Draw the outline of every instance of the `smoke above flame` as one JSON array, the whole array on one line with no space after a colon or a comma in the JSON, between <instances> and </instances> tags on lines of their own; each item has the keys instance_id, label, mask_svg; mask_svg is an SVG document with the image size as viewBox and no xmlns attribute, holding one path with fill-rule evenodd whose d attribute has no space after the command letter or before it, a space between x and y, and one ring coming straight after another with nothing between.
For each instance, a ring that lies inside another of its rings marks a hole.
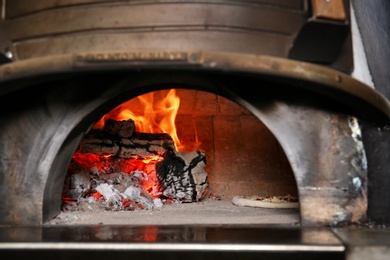
<instances>
[{"instance_id":1,"label":"smoke above flame","mask_svg":"<svg viewBox=\"0 0 390 260\"><path fill-rule=\"evenodd\" d=\"M171 89L165 97L156 99L155 96L155 92L152 92L142 95L123 103L106 114L94 125L93 129L100 129L104 127L106 120L111 119L121 121L131 119L135 122L135 127L137 132L154 133L166 133L170 135L175 143L176 149L179 151L185 149L178 137L175 124L175 120L180 104L180 99L176 94L176 89ZM143 108L135 110L134 107L137 103Z\"/></svg>"}]
</instances>

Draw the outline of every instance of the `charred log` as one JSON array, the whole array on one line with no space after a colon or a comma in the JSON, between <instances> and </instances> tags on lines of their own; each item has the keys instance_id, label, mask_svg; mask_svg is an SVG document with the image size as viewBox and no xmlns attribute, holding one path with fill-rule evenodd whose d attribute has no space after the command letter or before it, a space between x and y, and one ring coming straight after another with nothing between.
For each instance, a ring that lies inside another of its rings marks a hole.
<instances>
[{"instance_id":1,"label":"charred log","mask_svg":"<svg viewBox=\"0 0 390 260\"><path fill-rule=\"evenodd\" d=\"M80 152L84 154L89 153L102 154L114 156L121 158L130 158L135 156L144 157L163 154L168 150L175 150L173 139L167 134L162 134L140 133L134 132L130 138L124 138L119 135L113 135L105 130L91 130L80 143ZM113 130L114 127L109 130Z\"/></svg>"},{"instance_id":2,"label":"charred log","mask_svg":"<svg viewBox=\"0 0 390 260\"><path fill-rule=\"evenodd\" d=\"M128 138L132 136L135 131L135 125L133 120L132 119L120 121L115 120L111 119L107 119L105 123L103 130L110 134L114 136L118 136L124 138Z\"/></svg>"},{"instance_id":3,"label":"charred log","mask_svg":"<svg viewBox=\"0 0 390 260\"><path fill-rule=\"evenodd\" d=\"M179 200L183 202L189 202L196 201L202 198L208 185L207 174L204 170L206 162L206 158L204 153L197 151L198 152L184 153L167 152L163 161L156 164L156 169L157 179L160 186L159 189L165 197Z\"/></svg>"},{"instance_id":4,"label":"charred log","mask_svg":"<svg viewBox=\"0 0 390 260\"><path fill-rule=\"evenodd\" d=\"M83 172L76 172L78 173L71 174L66 176L64 184L62 193L63 198L67 198L71 199L78 200L86 195L91 189L91 181L89 175L89 173Z\"/></svg>"}]
</instances>

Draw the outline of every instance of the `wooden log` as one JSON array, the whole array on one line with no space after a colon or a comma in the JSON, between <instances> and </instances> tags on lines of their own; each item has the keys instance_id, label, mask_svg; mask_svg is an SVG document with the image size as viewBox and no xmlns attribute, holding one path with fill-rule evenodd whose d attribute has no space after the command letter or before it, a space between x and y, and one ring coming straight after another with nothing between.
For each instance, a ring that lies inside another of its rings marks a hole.
<instances>
[{"instance_id":1,"label":"wooden log","mask_svg":"<svg viewBox=\"0 0 390 260\"><path fill-rule=\"evenodd\" d=\"M163 196L185 202L198 201L203 198L208 188L208 181L207 172L205 171L206 161L205 153L198 151L193 152L167 152L164 156L164 160L156 164L156 172L159 185L159 189L162 193Z\"/></svg>"},{"instance_id":2,"label":"wooden log","mask_svg":"<svg viewBox=\"0 0 390 260\"><path fill-rule=\"evenodd\" d=\"M132 119L120 121L117 121L112 119L108 119L105 123L103 130L112 135L121 137L126 138L131 137L135 131L135 125L133 120Z\"/></svg>"},{"instance_id":3,"label":"wooden log","mask_svg":"<svg viewBox=\"0 0 390 260\"><path fill-rule=\"evenodd\" d=\"M89 153L102 154L120 157L120 158L143 157L147 157L155 155L160 155L164 153L168 150L175 151L174 143L171 137L167 134L162 134L140 133L134 132L130 138L124 138L118 135L113 135L101 130L91 130L80 143L80 152L84 154Z\"/></svg>"}]
</instances>

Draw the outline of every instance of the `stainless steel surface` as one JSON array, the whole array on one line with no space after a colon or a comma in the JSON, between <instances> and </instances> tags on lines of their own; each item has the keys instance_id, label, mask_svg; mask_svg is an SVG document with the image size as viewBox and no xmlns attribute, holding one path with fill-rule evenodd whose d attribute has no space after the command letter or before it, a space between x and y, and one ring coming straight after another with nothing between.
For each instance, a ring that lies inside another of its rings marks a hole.
<instances>
[{"instance_id":1,"label":"stainless steel surface","mask_svg":"<svg viewBox=\"0 0 390 260\"><path fill-rule=\"evenodd\" d=\"M186 256L192 259L232 258L238 257L245 259L250 259L262 257L276 259L313 259L324 259L331 257L337 259L343 259L345 247L332 233L329 229L324 228L306 229L288 226L284 227L259 226L134 226L75 226L71 227L6 227L0 228L0 253L4 256L12 257L17 256L37 256L45 258L47 254L54 255L62 253L67 257L71 256L76 257L88 255L97 259L107 258L107 252L113 256L119 255L123 257L144 255L151 257L157 254L160 259L162 258Z\"/></svg>"},{"instance_id":2,"label":"stainless steel surface","mask_svg":"<svg viewBox=\"0 0 390 260\"><path fill-rule=\"evenodd\" d=\"M273 1L265 0L251 1L223 0L207 1L199 0L185 1L181 0L169 1L103 1L83 0L61 1L43 0L33 4L24 0L6 1L5 20L0 28L0 34L5 34L11 45L7 47L14 49L14 55L17 60L36 58L86 51L137 50L197 50L222 51L268 55L285 58L290 57L300 60L308 60L305 52L317 50L322 54L320 59L314 58L319 52L313 52L311 61L333 67L338 70L350 73L352 68L351 41L337 36L341 33L331 33L321 39L321 34L308 32L304 38L304 42L314 38L318 40L309 43L310 48L303 47L302 40L296 41L305 25L311 23L311 11L307 0L283 0ZM323 24L322 30L327 31L335 29L329 24ZM349 35L349 23L345 24L344 36Z\"/></svg>"},{"instance_id":3,"label":"stainless steel surface","mask_svg":"<svg viewBox=\"0 0 390 260\"><path fill-rule=\"evenodd\" d=\"M349 260L366 259L387 259L390 251L390 232L389 228L378 227L372 228L362 226L358 227L330 228L303 228L295 226L255 225L211 225L161 226L115 226L90 225L86 226L7 226L0 227L0 256L15 259L23 259L27 257L39 257L39 259L51 259L55 257L62 259L82 259L88 257L96 259L105 259L110 258L127 259L131 257L157 257L161 259L168 259L184 257L190 259L288 259L345 259Z\"/></svg>"},{"instance_id":4,"label":"stainless steel surface","mask_svg":"<svg viewBox=\"0 0 390 260\"><path fill-rule=\"evenodd\" d=\"M268 56L220 52L178 51L113 51L103 52L85 52L28 60L5 65L0 67L0 83L2 83L1 94L17 90L17 88L27 86L29 82L7 82L13 80L30 77L40 77L49 75L73 72L102 71L112 71L120 69L146 69L150 68L169 69L209 71L236 73L242 73L259 78L263 77L269 84L257 87L267 92L279 88L286 91L303 91L320 95L320 99L330 98L329 109L345 109L371 122L388 123L390 119L390 103L382 94L346 74L321 66Z\"/></svg>"},{"instance_id":5,"label":"stainless steel surface","mask_svg":"<svg viewBox=\"0 0 390 260\"><path fill-rule=\"evenodd\" d=\"M129 2L125 0L55 0L57 1L50 0L36 1L32 2L28 0L12 0L7 3L7 15L11 18L22 16L28 14L60 7L68 7L80 5L104 3L118 3ZM231 0L229 4L234 4L238 5L243 4L250 4L254 5L259 4L269 5L277 7L295 10L301 10L304 6L305 1L299 0L257 0L253 1L249 0ZM132 4L158 3L158 2L162 3L166 2L171 3L180 2L184 2L179 0L132 0ZM219 3L228 2L223 0L210 0L206 1L202 0L192 0L191 3L205 3L205 2L218 4Z\"/></svg>"},{"instance_id":6,"label":"stainless steel surface","mask_svg":"<svg viewBox=\"0 0 390 260\"><path fill-rule=\"evenodd\" d=\"M83 243L66 243L60 242L56 243L50 242L46 242L30 243L23 242L19 243L0 243L0 249L13 249L26 250L30 249L39 250L57 250L61 249L72 250L137 250L160 251L224 251L222 252L231 251L254 252L273 252L277 251L292 252L319 252L323 253L328 252L344 252L344 246L327 246L305 245L269 245L265 244L255 245L250 245L242 244L244 245L228 244L216 244L212 245L208 244L195 244L191 245L181 244L144 243L130 244L114 244L96 243L92 242L87 244Z\"/></svg>"},{"instance_id":7,"label":"stainless steel surface","mask_svg":"<svg viewBox=\"0 0 390 260\"><path fill-rule=\"evenodd\" d=\"M267 1L198 1L71 1L54 2L47 0L36 4L27 3L23 1L7 1L6 21L4 25L4 30L15 48L18 60L85 51L101 51L139 49L168 50L184 50L188 49L230 51L235 52L263 54L285 57L296 33L305 22L307 13L301 0L291 4L287 4L282 1L273 2Z\"/></svg>"},{"instance_id":8,"label":"stainless steel surface","mask_svg":"<svg viewBox=\"0 0 390 260\"><path fill-rule=\"evenodd\" d=\"M358 144L354 138L347 117L297 105L275 102L265 110L260 108L254 112L269 128L274 134L283 148L294 172L299 192L301 219L302 225L337 225L342 223L365 222L365 213L367 208L366 187L366 174L367 168L362 144Z\"/></svg>"},{"instance_id":9,"label":"stainless steel surface","mask_svg":"<svg viewBox=\"0 0 390 260\"><path fill-rule=\"evenodd\" d=\"M347 260L369 259L378 260L385 260L389 259L390 251L390 227L383 227L377 226L375 227L355 227L337 228L333 229L334 234L338 236L343 243L347 245L346 256Z\"/></svg>"}]
</instances>

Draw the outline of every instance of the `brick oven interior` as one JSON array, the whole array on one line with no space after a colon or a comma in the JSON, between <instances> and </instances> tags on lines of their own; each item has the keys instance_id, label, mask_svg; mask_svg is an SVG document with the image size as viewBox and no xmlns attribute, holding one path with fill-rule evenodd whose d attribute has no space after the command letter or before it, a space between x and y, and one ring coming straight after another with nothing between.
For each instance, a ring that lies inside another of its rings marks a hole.
<instances>
[{"instance_id":1,"label":"brick oven interior","mask_svg":"<svg viewBox=\"0 0 390 260\"><path fill-rule=\"evenodd\" d=\"M182 109L179 109L177 120L179 137L182 136L184 141L193 139L197 131L199 140L204 146L205 153L209 154L207 167L211 189L218 194L223 194L227 197L231 198L237 195L248 196L280 196L290 194L294 196L298 195L294 176L288 161L281 146L268 128L248 110L230 100L220 96L202 91L178 90L178 96L182 98Z\"/></svg>"},{"instance_id":2,"label":"brick oven interior","mask_svg":"<svg viewBox=\"0 0 390 260\"><path fill-rule=\"evenodd\" d=\"M299 209L275 209L247 208L233 204L232 199L236 196L249 198L254 197L262 198L291 196L298 199L298 193L294 175L283 149L270 130L247 109L224 97L208 92L181 88L175 90L180 100L180 106L177 112L175 123L180 141L188 147L195 146L197 142L201 144L196 149L204 152L207 160L206 169L208 177L209 189L207 194L199 202L185 203L178 201L172 205L167 204L164 208L147 212L108 212L113 209L101 210L66 210L54 219L50 220L48 224L94 224L101 223L132 224L159 224L167 225L180 223L185 224L197 223L201 224L238 223L256 224L277 223L299 223ZM133 113L142 115L144 108L136 97L130 100L130 108ZM155 100L161 100L167 96L169 90L152 91ZM142 218L146 214L157 215L149 219ZM258 214L263 216L257 219Z\"/></svg>"}]
</instances>

